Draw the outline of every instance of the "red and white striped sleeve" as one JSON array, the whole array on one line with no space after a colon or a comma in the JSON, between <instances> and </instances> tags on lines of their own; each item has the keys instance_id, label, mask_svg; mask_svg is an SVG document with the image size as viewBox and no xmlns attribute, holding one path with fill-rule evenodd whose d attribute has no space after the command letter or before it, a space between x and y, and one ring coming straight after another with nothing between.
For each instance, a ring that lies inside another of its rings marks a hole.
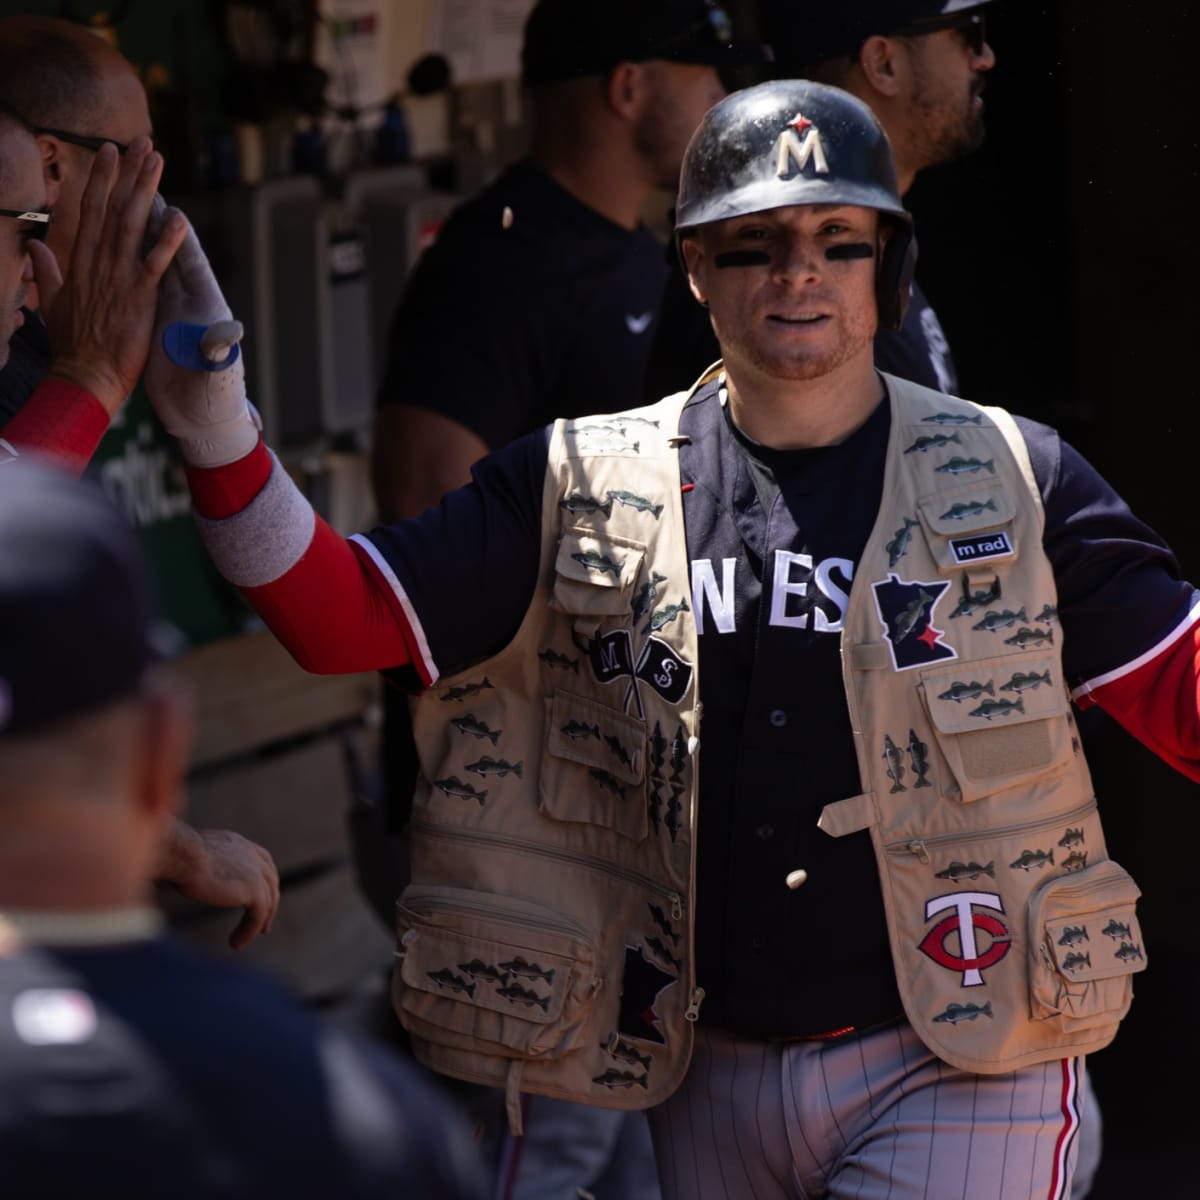
<instances>
[{"instance_id":1,"label":"red and white striped sleeve","mask_svg":"<svg viewBox=\"0 0 1200 1200\"><path fill-rule=\"evenodd\" d=\"M219 468L187 468L198 525L217 568L236 586L301 666L312 673L331 674L387 669L412 663L428 687L438 676L419 622L401 584L363 539L346 539L334 531L314 510L261 439L254 452L237 461Z\"/></svg>"},{"instance_id":2,"label":"red and white striped sleeve","mask_svg":"<svg viewBox=\"0 0 1200 1200\"><path fill-rule=\"evenodd\" d=\"M1191 779L1200 782L1200 600L1173 629L1137 659L1086 682L1073 690L1072 697L1082 709L1094 704L1104 710L1159 757Z\"/></svg>"}]
</instances>

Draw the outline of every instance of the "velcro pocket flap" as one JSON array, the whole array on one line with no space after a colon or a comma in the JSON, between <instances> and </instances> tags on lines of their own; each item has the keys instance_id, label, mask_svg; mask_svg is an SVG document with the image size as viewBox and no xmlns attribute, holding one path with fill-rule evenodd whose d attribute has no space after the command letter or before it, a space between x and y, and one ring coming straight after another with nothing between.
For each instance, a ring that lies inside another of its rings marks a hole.
<instances>
[{"instance_id":1,"label":"velcro pocket flap","mask_svg":"<svg viewBox=\"0 0 1200 1200\"><path fill-rule=\"evenodd\" d=\"M935 727L942 733L958 734L995 727L1016 725L1064 715L1069 707L1055 654L1024 655L1011 654L922 672L921 685L927 707ZM1022 618L1018 612L1009 628Z\"/></svg>"},{"instance_id":2,"label":"velcro pocket flap","mask_svg":"<svg viewBox=\"0 0 1200 1200\"><path fill-rule=\"evenodd\" d=\"M918 507L926 526L936 534L946 537L1001 527L1015 518L1015 509L1006 489L999 483L980 480L959 489L948 490L918 501Z\"/></svg>"},{"instance_id":3,"label":"velcro pocket flap","mask_svg":"<svg viewBox=\"0 0 1200 1200\"><path fill-rule=\"evenodd\" d=\"M555 610L572 615L606 617L621 615L631 619L631 596L633 585L639 575L645 555L645 546L632 540L578 526L566 528L560 539L555 564L555 579L551 604Z\"/></svg>"},{"instance_id":4,"label":"velcro pocket flap","mask_svg":"<svg viewBox=\"0 0 1200 1200\"><path fill-rule=\"evenodd\" d=\"M559 690L549 702L548 750L554 756L603 770L625 783L641 784L644 772L645 722L591 700Z\"/></svg>"}]
</instances>

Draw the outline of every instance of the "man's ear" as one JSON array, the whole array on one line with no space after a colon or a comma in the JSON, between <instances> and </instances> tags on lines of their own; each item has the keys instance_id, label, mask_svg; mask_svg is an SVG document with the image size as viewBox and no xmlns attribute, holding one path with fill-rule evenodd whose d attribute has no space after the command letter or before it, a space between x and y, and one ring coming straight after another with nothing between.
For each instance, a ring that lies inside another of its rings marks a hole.
<instances>
[{"instance_id":1,"label":"man's ear","mask_svg":"<svg viewBox=\"0 0 1200 1200\"><path fill-rule=\"evenodd\" d=\"M882 96L894 99L900 92L902 65L899 61L901 47L896 39L880 35L871 35L863 44L859 51L857 61L860 70L867 83Z\"/></svg>"},{"instance_id":2,"label":"man's ear","mask_svg":"<svg viewBox=\"0 0 1200 1200\"><path fill-rule=\"evenodd\" d=\"M708 303L706 280L707 255L696 237L686 237L681 240L680 248L688 278L689 287L693 295L700 304L707 307Z\"/></svg>"},{"instance_id":3,"label":"man's ear","mask_svg":"<svg viewBox=\"0 0 1200 1200\"><path fill-rule=\"evenodd\" d=\"M607 77L607 99L612 110L627 120L636 120L640 113L644 88L644 70L641 65L631 62L622 62L613 67Z\"/></svg>"},{"instance_id":4,"label":"man's ear","mask_svg":"<svg viewBox=\"0 0 1200 1200\"><path fill-rule=\"evenodd\" d=\"M61 181L63 173L63 144L54 136L38 134L36 138L41 156L43 173L48 187L52 185L57 187Z\"/></svg>"}]
</instances>

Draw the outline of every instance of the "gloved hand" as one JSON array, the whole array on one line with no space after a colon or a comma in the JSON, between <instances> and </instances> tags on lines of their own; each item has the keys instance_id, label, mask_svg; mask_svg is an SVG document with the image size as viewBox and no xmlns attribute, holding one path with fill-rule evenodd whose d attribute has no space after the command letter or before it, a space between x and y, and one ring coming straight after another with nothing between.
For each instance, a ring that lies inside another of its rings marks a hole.
<instances>
[{"instance_id":1,"label":"gloved hand","mask_svg":"<svg viewBox=\"0 0 1200 1200\"><path fill-rule=\"evenodd\" d=\"M154 409L167 432L178 439L184 460L196 466L217 467L244 457L256 446L262 422L246 398L244 367L239 344L243 335L242 324L234 319L193 228L188 233L160 284L155 328L143 381ZM155 201L148 230L155 235L168 211L160 195Z\"/></svg>"}]
</instances>

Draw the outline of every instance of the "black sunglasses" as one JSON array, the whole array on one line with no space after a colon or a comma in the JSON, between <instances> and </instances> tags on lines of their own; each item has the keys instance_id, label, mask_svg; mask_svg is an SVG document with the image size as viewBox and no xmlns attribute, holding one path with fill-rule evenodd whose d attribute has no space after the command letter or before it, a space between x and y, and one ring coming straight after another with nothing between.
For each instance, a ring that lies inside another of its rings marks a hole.
<instances>
[{"instance_id":1,"label":"black sunglasses","mask_svg":"<svg viewBox=\"0 0 1200 1200\"><path fill-rule=\"evenodd\" d=\"M62 141L94 151L98 151L106 144L111 144L115 146L119 155L124 155L128 152L129 146L114 139L100 136L80 135L57 129L38 126L31 126L33 133L37 135L52 136Z\"/></svg>"},{"instance_id":2,"label":"black sunglasses","mask_svg":"<svg viewBox=\"0 0 1200 1200\"><path fill-rule=\"evenodd\" d=\"M906 37L916 37L947 29L953 29L959 32L975 56L982 56L987 43L985 15L979 11L974 11L944 16L921 19L893 32L895 36Z\"/></svg>"},{"instance_id":3,"label":"black sunglasses","mask_svg":"<svg viewBox=\"0 0 1200 1200\"><path fill-rule=\"evenodd\" d=\"M47 208L36 210L20 210L0 208L0 217L10 218L19 221L30 222L31 226L21 231L26 237L39 241L45 241L53 218L53 211Z\"/></svg>"}]
</instances>

